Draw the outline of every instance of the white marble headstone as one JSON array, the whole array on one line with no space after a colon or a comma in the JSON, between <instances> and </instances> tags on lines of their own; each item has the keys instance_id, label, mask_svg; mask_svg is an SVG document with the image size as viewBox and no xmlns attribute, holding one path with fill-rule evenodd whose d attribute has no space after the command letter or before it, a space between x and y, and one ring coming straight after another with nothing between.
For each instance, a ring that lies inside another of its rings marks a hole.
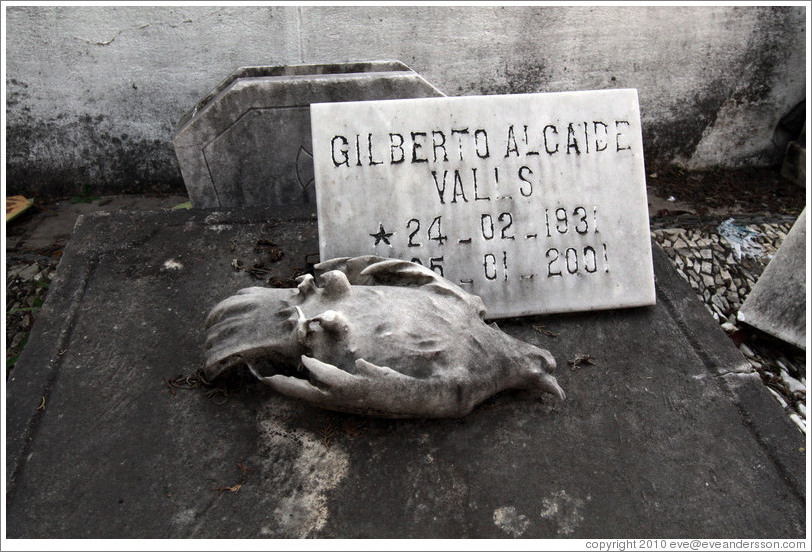
<instances>
[{"instance_id":1,"label":"white marble headstone","mask_svg":"<svg viewBox=\"0 0 812 552\"><path fill-rule=\"evenodd\" d=\"M371 254L416 261L434 270L484 300L490 318L651 305L655 298L638 97L636 89L313 104L311 117L321 259Z\"/></svg>"}]
</instances>

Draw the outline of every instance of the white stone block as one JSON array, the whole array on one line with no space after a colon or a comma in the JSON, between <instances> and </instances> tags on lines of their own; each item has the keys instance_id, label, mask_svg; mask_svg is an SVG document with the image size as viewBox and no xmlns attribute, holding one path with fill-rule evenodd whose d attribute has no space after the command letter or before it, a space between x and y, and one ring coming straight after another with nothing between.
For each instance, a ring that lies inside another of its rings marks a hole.
<instances>
[{"instance_id":1,"label":"white stone block","mask_svg":"<svg viewBox=\"0 0 812 552\"><path fill-rule=\"evenodd\" d=\"M636 89L317 104L310 106L321 259L372 254L421 262L484 300L490 318L650 305L655 298L638 99Z\"/></svg>"},{"instance_id":2,"label":"white stone block","mask_svg":"<svg viewBox=\"0 0 812 552\"><path fill-rule=\"evenodd\" d=\"M802 349L806 351L806 313L808 303L806 285L806 261L808 257L808 247L806 239L806 210L804 209L776 254L765 269L757 283L753 283L748 278L753 290L742 305L738 315L739 320L746 323Z\"/></svg>"}]
</instances>

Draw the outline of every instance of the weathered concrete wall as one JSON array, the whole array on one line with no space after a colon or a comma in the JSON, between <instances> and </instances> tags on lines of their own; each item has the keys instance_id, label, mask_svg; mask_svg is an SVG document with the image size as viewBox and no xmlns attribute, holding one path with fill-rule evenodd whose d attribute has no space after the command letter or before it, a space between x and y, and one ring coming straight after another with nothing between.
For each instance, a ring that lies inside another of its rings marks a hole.
<instances>
[{"instance_id":1,"label":"weathered concrete wall","mask_svg":"<svg viewBox=\"0 0 812 552\"><path fill-rule=\"evenodd\" d=\"M76 192L86 184L101 192L184 189L171 143L173 127L184 111L239 66L400 59L448 95L514 93L631 87L639 89L647 162L652 167L673 163L692 168L770 164L779 160L784 147L774 144L778 120L805 98L806 12L802 7L145 7L7 7L7 191L51 196Z\"/></svg>"}]
</instances>

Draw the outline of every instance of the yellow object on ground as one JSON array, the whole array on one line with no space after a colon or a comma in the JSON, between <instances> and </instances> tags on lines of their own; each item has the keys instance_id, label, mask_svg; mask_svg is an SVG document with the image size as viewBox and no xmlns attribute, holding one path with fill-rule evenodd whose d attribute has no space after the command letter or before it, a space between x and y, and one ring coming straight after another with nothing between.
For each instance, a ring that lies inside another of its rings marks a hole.
<instances>
[{"instance_id":1,"label":"yellow object on ground","mask_svg":"<svg viewBox=\"0 0 812 552\"><path fill-rule=\"evenodd\" d=\"M6 196L6 222L10 221L32 206L35 200L26 198L20 195L14 196Z\"/></svg>"}]
</instances>

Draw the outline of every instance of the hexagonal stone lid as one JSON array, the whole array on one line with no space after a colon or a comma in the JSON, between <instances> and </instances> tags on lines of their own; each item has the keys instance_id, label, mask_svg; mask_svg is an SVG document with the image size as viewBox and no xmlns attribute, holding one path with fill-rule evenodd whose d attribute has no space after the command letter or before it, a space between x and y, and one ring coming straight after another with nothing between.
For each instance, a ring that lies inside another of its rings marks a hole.
<instances>
[{"instance_id":1,"label":"hexagonal stone lid","mask_svg":"<svg viewBox=\"0 0 812 552\"><path fill-rule=\"evenodd\" d=\"M187 190L194 206L205 208L272 205L308 204L315 206L310 121L310 103L336 102L444 96L421 76L399 61L372 61L354 63L244 67L238 69L199 101L181 117L174 134L173 143Z\"/></svg>"}]
</instances>

